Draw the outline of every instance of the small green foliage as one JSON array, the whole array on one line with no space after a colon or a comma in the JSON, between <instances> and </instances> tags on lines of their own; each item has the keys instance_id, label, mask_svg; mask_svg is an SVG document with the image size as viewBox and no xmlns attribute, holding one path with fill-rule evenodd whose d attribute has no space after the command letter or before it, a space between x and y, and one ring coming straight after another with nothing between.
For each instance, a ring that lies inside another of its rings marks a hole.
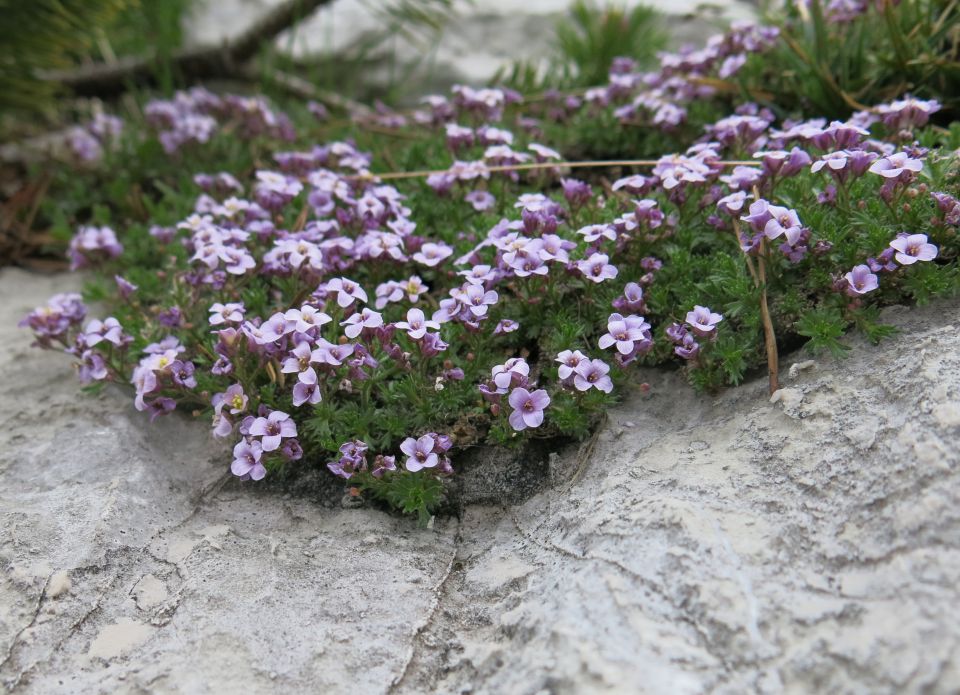
<instances>
[{"instance_id":1,"label":"small green foliage","mask_svg":"<svg viewBox=\"0 0 960 695\"><path fill-rule=\"evenodd\" d=\"M357 475L357 487L371 493L375 498L383 501L405 514L416 515L420 527L425 527L444 499L443 483L435 477L426 473L388 472L381 479L368 474Z\"/></svg>"},{"instance_id":2,"label":"small green foliage","mask_svg":"<svg viewBox=\"0 0 960 695\"><path fill-rule=\"evenodd\" d=\"M832 307L821 307L808 312L798 321L796 329L798 334L809 338L807 347L815 352L828 352L836 358L844 357L850 348L840 340L844 335L847 324L838 308Z\"/></svg>"}]
</instances>

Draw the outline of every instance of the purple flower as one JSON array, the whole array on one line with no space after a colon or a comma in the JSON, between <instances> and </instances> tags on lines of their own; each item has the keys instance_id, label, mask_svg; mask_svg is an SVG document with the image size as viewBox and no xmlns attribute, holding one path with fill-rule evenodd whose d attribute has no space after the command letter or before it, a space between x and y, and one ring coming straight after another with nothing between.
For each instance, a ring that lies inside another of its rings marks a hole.
<instances>
[{"instance_id":1,"label":"purple flower","mask_svg":"<svg viewBox=\"0 0 960 695\"><path fill-rule=\"evenodd\" d=\"M80 228L69 245L70 270L77 270L88 266L101 260L118 257L123 251L123 246L119 243L113 230L108 227L97 227L89 226Z\"/></svg>"},{"instance_id":2,"label":"purple flower","mask_svg":"<svg viewBox=\"0 0 960 695\"><path fill-rule=\"evenodd\" d=\"M700 346L696 341L691 333L685 333L679 340L674 349L675 354L684 359L689 360L696 358L700 350Z\"/></svg>"},{"instance_id":3,"label":"purple flower","mask_svg":"<svg viewBox=\"0 0 960 695\"><path fill-rule=\"evenodd\" d=\"M911 265L918 261L930 261L936 258L938 254L938 247L928 242L928 237L923 234L900 234L897 238L890 242L889 246L896 251L895 258L901 265Z\"/></svg>"},{"instance_id":4,"label":"purple flower","mask_svg":"<svg viewBox=\"0 0 960 695\"><path fill-rule=\"evenodd\" d=\"M581 207L590 201L593 195L590 185L577 179L563 178L561 182L562 191L565 198L570 206L575 209Z\"/></svg>"},{"instance_id":5,"label":"purple flower","mask_svg":"<svg viewBox=\"0 0 960 695\"><path fill-rule=\"evenodd\" d=\"M242 479L262 480L267 472L262 462L263 450L260 441L244 439L236 444L233 451L234 460L231 465L231 472Z\"/></svg>"},{"instance_id":6,"label":"purple flower","mask_svg":"<svg viewBox=\"0 0 960 695\"><path fill-rule=\"evenodd\" d=\"M605 349L615 345L617 352L625 356L634 352L636 343L642 343L648 340L650 325L641 317L632 315L625 317L618 313L614 313L609 316L607 328L608 332L599 338L599 347Z\"/></svg>"},{"instance_id":7,"label":"purple flower","mask_svg":"<svg viewBox=\"0 0 960 695\"><path fill-rule=\"evenodd\" d=\"M93 347L103 341L109 342L117 347L123 347L132 341L132 337L124 335L121 326L115 317L108 317L102 322L96 319L90 321L85 328L82 338L83 342L86 347Z\"/></svg>"},{"instance_id":8,"label":"purple flower","mask_svg":"<svg viewBox=\"0 0 960 695\"><path fill-rule=\"evenodd\" d=\"M852 296L861 295L874 290L878 288L878 276L871 272L869 266L861 264L856 266L849 272L843 275L847 282L846 292Z\"/></svg>"},{"instance_id":9,"label":"purple flower","mask_svg":"<svg viewBox=\"0 0 960 695\"><path fill-rule=\"evenodd\" d=\"M477 212L484 212L491 209L495 205L496 201L495 197L487 191L479 190L468 192L463 199L470 204Z\"/></svg>"},{"instance_id":10,"label":"purple flower","mask_svg":"<svg viewBox=\"0 0 960 695\"><path fill-rule=\"evenodd\" d=\"M610 393L614 387L611 379L608 375L610 367L600 359L587 360L585 359L580 361L575 370L574 375L574 385L577 390L582 391L586 391L591 388L595 388L605 393Z\"/></svg>"},{"instance_id":11,"label":"purple flower","mask_svg":"<svg viewBox=\"0 0 960 695\"><path fill-rule=\"evenodd\" d=\"M494 328L493 335L502 335L513 332L519 329L519 323L511 319L501 319Z\"/></svg>"},{"instance_id":12,"label":"purple flower","mask_svg":"<svg viewBox=\"0 0 960 695\"><path fill-rule=\"evenodd\" d=\"M446 244L429 242L424 244L417 253L413 254L412 259L417 262L430 267L435 267L445 259L453 254L453 249Z\"/></svg>"},{"instance_id":13,"label":"purple flower","mask_svg":"<svg viewBox=\"0 0 960 695\"><path fill-rule=\"evenodd\" d=\"M56 294L49 299L46 305L35 309L26 316L19 322L17 326L30 328L37 339L37 344L44 347L49 347L52 340L65 340L67 332L72 328L82 322L88 310L81 300L81 295L74 293Z\"/></svg>"},{"instance_id":14,"label":"purple flower","mask_svg":"<svg viewBox=\"0 0 960 695\"><path fill-rule=\"evenodd\" d=\"M426 434L417 439L408 436L400 445L400 450L408 456L404 464L409 472L416 472L426 468L434 468L439 462L439 457L434 451L436 444L435 437L430 434Z\"/></svg>"},{"instance_id":15,"label":"purple flower","mask_svg":"<svg viewBox=\"0 0 960 695\"><path fill-rule=\"evenodd\" d=\"M106 379L108 375L108 370L105 362L102 356L93 350L84 350L80 357L80 363L78 371L78 378L82 384L88 384L94 381L100 381Z\"/></svg>"},{"instance_id":16,"label":"purple flower","mask_svg":"<svg viewBox=\"0 0 960 695\"><path fill-rule=\"evenodd\" d=\"M381 314L366 307L361 312L353 314L345 321L339 325L346 326L344 332L347 337L352 338L356 338L365 330L372 330L380 327L384 325L383 319Z\"/></svg>"},{"instance_id":17,"label":"purple flower","mask_svg":"<svg viewBox=\"0 0 960 695\"><path fill-rule=\"evenodd\" d=\"M358 284L351 280L342 278L335 278L326 283L325 289L329 292L337 292L337 303L340 307L345 308L350 306L357 300L367 303L367 294Z\"/></svg>"},{"instance_id":18,"label":"purple flower","mask_svg":"<svg viewBox=\"0 0 960 695\"><path fill-rule=\"evenodd\" d=\"M688 312L686 316L686 321L691 327L695 334L701 337L705 337L713 333L716 328L717 324L723 320L723 315L713 312L707 307L696 305L693 310Z\"/></svg>"},{"instance_id":19,"label":"purple flower","mask_svg":"<svg viewBox=\"0 0 960 695\"><path fill-rule=\"evenodd\" d=\"M191 361L174 360L170 365L168 369L174 383L178 386L189 389L193 389L197 386L197 382L194 376L195 366Z\"/></svg>"},{"instance_id":20,"label":"purple flower","mask_svg":"<svg viewBox=\"0 0 960 695\"><path fill-rule=\"evenodd\" d=\"M604 238L614 242L618 236L615 228L608 224L591 224L580 229L576 232L582 235L588 243L593 243L598 242Z\"/></svg>"},{"instance_id":21,"label":"purple flower","mask_svg":"<svg viewBox=\"0 0 960 695\"><path fill-rule=\"evenodd\" d=\"M606 254L594 253L588 259L582 260L577 263L578 270L588 279L595 283L600 283L607 279L611 279L616 277L618 273L618 269L609 263L609 258Z\"/></svg>"},{"instance_id":22,"label":"purple flower","mask_svg":"<svg viewBox=\"0 0 960 695\"><path fill-rule=\"evenodd\" d=\"M487 313L488 307L497 303L499 296L497 292L493 290L484 291L483 286L466 283L460 290L456 299L467 307L468 311L475 317L484 317Z\"/></svg>"},{"instance_id":23,"label":"purple flower","mask_svg":"<svg viewBox=\"0 0 960 695\"><path fill-rule=\"evenodd\" d=\"M739 215L747 201L748 196L745 191L738 191L717 200L717 208L731 216L735 216Z\"/></svg>"},{"instance_id":24,"label":"purple flower","mask_svg":"<svg viewBox=\"0 0 960 695\"><path fill-rule=\"evenodd\" d=\"M574 351L569 350L565 350L557 354L555 361L560 363L558 370L558 377L563 381L568 380L574 373L579 364L589 358L578 350Z\"/></svg>"},{"instance_id":25,"label":"purple flower","mask_svg":"<svg viewBox=\"0 0 960 695\"><path fill-rule=\"evenodd\" d=\"M784 235L791 246L796 244L802 234L803 228L798 216L794 210L779 206L769 205L766 212L772 217L764 224L763 232L767 238L772 240Z\"/></svg>"},{"instance_id":26,"label":"purple flower","mask_svg":"<svg viewBox=\"0 0 960 695\"><path fill-rule=\"evenodd\" d=\"M212 403L216 413L220 413L224 408L228 408L231 414L240 414L246 410L248 402L248 398L244 392L241 384L235 383L228 387L225 392L215 394L212 399Z\"/></svg>"},{"instance_id":27,"label":"purple flower","mask_svg":"<svg viewBox=\"0 0 960 695\"><path fill-rule=\"evenodd\" d=\"M284 313L284 317L290 327L291 325L294 331L306 335L315 335L315 330L332 321L330 316L313 306L305 303L300 309L291 308Z\"/></svg>"},{"instance_id":28,"label":"purple flower","mask_svg":"<svg viewBox=\"0 0 960 695\"><path fill-rule=\"evenodd\" d=\"M426 319L423 311L417 308L410 308L406 314L407 321L403 322L397 322L395 325L398 329L405 330L411 339L418 340L426 334L428 327L439 331L440 323Z\"/></svg>"},{"instance_id":29,"label":"purple flower","mask_svg":"<svg viewBox=\"0 0 960 695\"><path fill-rule=\"evenodd\" d=\"M377 455L374 459L373 465L370 474L377 478L381 478L387 471L396 471L397 469L394 456Z\"/></svg>"},{"instance_id":30,"label":"purple flower","mask_svg":"<svg viewBox=\"0 0 960 695\"><path fill-rule=\"evenodd\" d=\"M497 365L492 368L492 379L499 393L505 393L512 387L526 385L530 370L529 364L522 358L511 358L501 365Z\"/></svg>"},{"instance_id":31,"label":"purple flower","mask_svg":"<svg viewBox=\"0 0 960 695\"><path fill-rule=\"evenodd\" d=\"M120 295L122 299L126 299L130 297L132 293L136 291L138 287L119 275L115 275L114 278Z\"/></svg>"},{"instance_id":32,"label":"purple flower","mask_svg":"<svg viewBox=\"0 0 960 695\"><path fill-rule=\"evenodd\" d=\"M420 344L421 356L425 358L429 358L435 356L441 352L446 350L448 346L440 337L438 333L431 333L427 332L423 337Z\"/></svg>"},{"instance_id":33,"label":"purple flower","mask_svg":"<svg viewBox=\"0 0 960 695\"><path fill-rule=\"evenodd\" d=\"M922 170L924 164L921 160L912 158L905 152L900 152L877 160L869 167L869 171L888 179L903 182L911 180L915 174Z\"/></svg>"},{"instance_id":34,"label":"purple flower","mask_svg":"<svg viewBox=\"0 0 960 695\"><path fill-rule=\"evenodd\" d=\"M266 417L257 417L251 424L249 430L250 435L262 437L262 448L264 452L274 451L280 447L281 439L287 437L297 437L297 431L296 424L287 413L275 410Z\"/></svg>"},{"instance_id":35,"label":"purple flower","mask_svg":"<svg viewBox=\"0 0 960 695\"><path fill-rule=\"evenodd\" d=\"M769 175L787 177L794 176L811 163L811 159L808 153L795 146L789 153L782 150L758 152L754 153L754 158L761 158L764 171Z\"/></svg>"},{"instance_id":36,"label":"purple flower","mask_svg":"<svg viewBox=\"0 0 960 695\"><path fill-rule=\"evenodd\" d=\"M169 328L176 328L181 326L183 321L183 317L181 309L177 306L173 306L160 311L157 315L157 319L160 324Z\"/></svg>"},{"instance_id":37,"label":"purple flower","mask_svg":"<svg viewBox=\"0 0 960 695\"><path fill-rule=\"evenodd\" d=\"M625 286L623 295L615 299L612 303L613 307L620 312L636 313L645 311L645 305L642 287L638 283L630 282Z\"/></svg>"},{"instance_id":38,"label":"purple flower","mask_svg":"<svg viewBox=\"0 0 960 695\"><path fill-rule=\"evenodd\" d=\"M769 210L769 204L766 200L760 199L752 203L749 207L749 214L741 217L740 219L748 223L756 232L760 233L764 232L765 225L771 220L773 216Z\"/></svg>"},{"instance_id":39,"label":"purple flower","mask_svg":"<svg viewBox=\"0 0 960 695\"><path fill-rule=\"evenodd\" d=\"M298 407L306 403L313 405L317 404L323 399L318 384L318 377L314 369L310 368L299 373L297 382L293 388L292 401L293 405Z\"/></svg>"},{"instance_id":40,"label":"purple flower","mask_svg":"<svg viewBox=\"0 0 960 695\"><path fill-rule=\"evenodd\" d=\"M881 104L876 107L876 111L881 115L884 125L891 129L900 130L916 127L922 127L928 122L929 116L941 109L940 103L935 100L921 100L909 97L887 104Z\"/></svg>"},{"instance_id":41,"label":"purple flower","mask_svg":"<svg viewBox=\"0 0 960 695\"><path fill-rule=\"evenodd\" d=\"M536 428L542 424L544 417L544 411L551 401L550 397L545 390L540 389L530 393L526 388L518 387L511 392L508 398L509 405L515 410L509 415L509 422L515 431L521 431L527 428Z\"/></svg>"}]
</instances>

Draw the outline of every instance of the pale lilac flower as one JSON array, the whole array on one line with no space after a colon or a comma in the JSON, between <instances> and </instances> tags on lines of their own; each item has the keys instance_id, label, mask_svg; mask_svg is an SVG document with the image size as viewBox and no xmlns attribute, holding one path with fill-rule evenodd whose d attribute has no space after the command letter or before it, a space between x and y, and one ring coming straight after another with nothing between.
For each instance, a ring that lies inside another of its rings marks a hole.
<instances>
[{"instance_id":1,"label":"pale lilac flower","mask_svg":"<svg viewBox=\"0 0 960 695\"><path fill-rule=\"evenodd\" d=\"M686 321L691 327L695 334L702 337L712 334L716 327L724 318L721 314L713 312L707 307L696 305L693 310L688 312L686 316Z\"/></svg>"},{"instance_id":2,"label":"pale lilac flower","mask_svg":"<svg viewBox=\"0 0 960 695\"><path fill-rule=\"evenodd\" d=\"M501 319L494 328L493 335L504 335L515 331L519 329L519 323L511 319Z\"/></svg>"},{"instance_id":3,"label":"pale lilac flower","mask_svg":"<svg viewBox=\"0 0 960 695\"><path fill-rule=\"evenodd\" d=\"M128 299L138 288L138 287L119 275L115 275L114 278L120 295L122 299Z\"/></svg>"},{"instance_id":4,"label":"pale lilac flower","mask_svg":"<svg viewBox=\"0 0 960 695\"><path fill-rule=\"evenodd\" d=\"M505 393L512 387L526 384L530 371L529 364L522 358L511 358L501 365L497 365L492 368L492 379L499 393Z\"/></svg>"},{"instance_id":5,"label":"pale lilac flower","mask_svg":"<svg viewBox=\"0 0 960 695\"><path fill-rule=\"evenodd\" d=\"M469 269L460 271L457 274L465 277L466 281L471 284L483 285L492 282L496 279L496 272L492 269L490 265L479 264L473 266Z\"/></svg>"},{"instance_id":6,"label":"pale lilac flower","mask_svg":"<svg viewBox=\"0 0 960 695\"><path fill-rule=\"evenodd\" d=\"M696 358L700 350L700 346L691 333L684 333L674 348L675 354L684 359L689 360Z\"/></svg>"},{"instance_id":7,"label":"pale lilac flower","mask_svg":"<svg viewBox=\"0 0 960 695\"><path fill-rule=\"evenodd\" d=\"M343 344L333 344L321 338L317 342L317 347L311 354L310 362L327 365L335 367L342 365L345 360L355 353L355 345L351 343Z\"/></svg>"},{"instance_id":8,"label":"pale lilac flower","mask_svg":"<svg viewBox=\"0 0 960 695\"><path fill-rule=\"evenodd\" d=\"M434 451L437 443L433 435L426 434L417 439L408 436L400 445L400 450L407 455L405 466L409 472L417 472L423 469L436 467L439 462L439 457Z\"/></svg>"},{"instance_id":9,"label":"pale lilac flower","mask_svg":"<svg viewBox=\"0 0 960 695\"><path fill-rule=\"evenodd\" d=\"M847 282L847 288L848 294L855 295L861 295L874 290L879 286L877 275L871 272L869 266L860 264L856 266L849 272L843 275Z\"/></svg>"},{"instance_id":10,"label":"pale lilac flower","mask_svg":"<svg viewBox=\"0 0 960 695\"><path fill-rule=\"evenodd\" d=\"M747 201L749 195L744 191L737 191L722 198L717 201L717 208L731 216L739 215Z\"/></svg>"},{"instance_id":11,"label":"pale lilac flower","mask_svg":"<svg viewBox=\"0 0 960 695\"><path fill-rule=\"evenodd\" d=\"M448 345L440 337L438 333L431 333L427 332L423 337L420 344L420 352L422 357L427 358L433 357L447 349Z\"/></svg>"},{"instance_id":12,"label":"pale lilac flower","mask_svg":"<svg viewBox=\"0 0 960 695\"><path fill-rule=\"evenodd\" d=\"M484 212L491 209L495 205L496 201L495 197L487 191L479 190L468 192L463 199L470 204L477 212Z\"/></svg>"},{"instance_id":13,"label":"pale lilac flower","mask_svg":"<svg viewBox=\"0 0 960 695\"><path fill-rule=\"evenodd\" d=\"M574 385L577 390L582 391L586 391L593 387L605 393L610 393L613 389L613 384L611 379L608 375L610 369L609 365L598 359L589 360L583 359L579 363L574 371Z\"/></svg>"},{"instance_id":14,"label":"pale lilac flower","mask_svg":"<svg viewBox=\"0 0 960 695\"><path fill-rule=\"evenodd\" d=\"M388 471L392 472L397 470L395 457L393 456L377 455L374 459L370 474L377 478L381 478Z\"/></svg>"},{"instance_id":15,"label":"pale lilac flower","mask_svg":"<svg viewBox=\"0 0 960 695\"><path fill-rule=\"evenodd\" d=\"M591 200L593 195L590 185L580 180L568 178L562 178L561 183L562 191L565 198L572 208L579 208Z\"/></svg>"},{"instance_id":16,"label":"pale lilac flower","mask_svg":"<svg viewBox=\"0 0 960 695\"><path fill-rule=\"evenodd\" d=\"M611 241L615 241L617 237L617 232L610 224L591 224L580 229L576 232L583 236L588 243L593 243L605 238Z\"/></svg>"},{"instance_id":17,"label":"pale lilac flower","mask_svg":"<svg viewBox=\"0 0 960 695\"><path fill-rule=\"evenodd\" d=\"M757 232L763 233L766 223L771 220L773 216L769 210L770 206L766 200L760 199L750 204L748 215L741 216L741 220L746 222Z\"/></svg>"},{"instance_id":18,"label":"pale lilac flower","mask_svg":"<svg viewBox=\"0 0 960 695\"><path fill-rule=\"evenodd\" d=\"M261 443L255 440L251 441L244 439L236 444L233 451L234 459L231 465L231 472L235 475L244 479L260 480L264 478L267 472L262 462L263 449Z\"/></svg>"},{"instance_id":19,"label":"pale lilac flower","mask_svg":"<svg viewBox=\"0 0 960 695\"><path fill-rule=\"evenodd\" d=\"M329 292L337 292L337 303L340 307L345 308L350 306L357 300L363 302L367 302L367 294L358 284L351 280L342 278L335 278L327 282L325 288Z\"/></svg>"},{"instance_id":20,"label":"pale lilac flower","mask_svg":"<svg viewBox=\"0 0 960 695\"><path fill-rule=\"evenodd\" d=\"M527 148L535 153L537 161L561 160L562 156L557 151L537 143L530 143Z\"/></svg>"},{"instance_id":21,"label":"pale lilac flower","mask_svg":"<svg viewBox=\"0 0 960 695\"><path fill-rule=\"evenodd\" d=\"M497 292L493 290L484 291L482 286L471 284L466 284L461 288L456 299L467 307L468 311L478 318L487 315L488 307L497 303L499 296Z\"/></svg>"},{"instance_id":22,"label":"pale lilac flower","mask_svg":"<svg viewBox=\"0 0 960 695\"><path fill-rule=\"evenodd\" d=\"M378 328L384 325L383 319L381 314L366 307L361 312L353 314L345 321L341 322L340 326L346 326L344 333L349 338L356 338L366 329L370 330Z\"/></svg>"},{"instance_id":23,"label":"pale lilac flower","mask_svg":"<svg viewBox=\"0 0 960 695\"><path fill-rule=\"evenodd\" d=\"M582 260L577 263L577 268L585 277L593 282L598 283L602 282L607 279L611 279L616 277L618 273L618 269L609 263L609 258L606 254L594 253L587 259Z\"/></svg>"},{"instance_id":24,"label":"pale lilac flower","mask_svg":"<svg viewBox=\"0 0 960 695\"><path fill-rule=\"evenodd\" d=\"M88 266L97 261L120 256L123 251L123 247L119 242L114 231L108 227L85 226L80 228L71 241L69 246L70 270L77 270Z\"/></svg>"},{"instance_id":25,"label":"pale lilac flower","mask_svg":"<svg viewBox=\"0 0 960 695\"><path fill-rule=\"evenodd\" d=\"M218 302L211 305L208 311L210 312L209 325L219 325L227 323L240 323L244 320L245 308L243 303L228 303L224 304Z\"/></svg>"},{"instance_id":26,"label":"pale lilac flower","mask_svg":"<svg viewBox=\"0 0 960 695\"><path fill-rule=\"evenodd\" d=\"M618 313L612 313L609 317L607 326L608 332L599 338L599 347L605 349L614 346L621 355L629 355L634 351L635 343L641 343L647 340L650 326L642 317L632 315L625 317Z\"/></svg>"},{"instance_id":27,"label":"pale lilac flower","mask_svg":"<svg viewBox=\"0 0 960 695\"><path fill-rule=\"evenodd\" d=\"M83 342L86 347L93 347L103 341L109 342L117 347L122 347L130 342L133 339L124 335L122 327L116 318L112 317L108 317L103 321L96 319L91 320L84 329L83 338Z\"/></svg>"},{"instance_id":28,"label":"pale lilac flower","mask_svg":"<svg viewBox=\"0 0 960 695\"><path fill-rule=\"evenodd\" d=\"M298 374L298 380L293 389L292 404L298 407L306 403L313 405L318 403L323 399L318 384L318 377L314 369L310 368Z\"/></svg>"},{"instance_id":29,"label":"pale lilac flower","mask_svg":"<svg viewBox=\"0 0 960 695\"><path fill-rule=\"evenodd\" d=\"M645 304L642 287L637 282L631 282L626 284L623 295L616 298L612 303L613 307L619 312L636 313L645 311Z\"/></svg>"},{"instance_id":30,"label":"pale lilac flower","mask_svg":"<svg viewBox=\"0 0 960 695\"><path fill-rule=\"evenodd\" d=\"M189 389L193 389L198 385L194 376L195 370L195 365L190 361L175 360L170 365L168 369L174 383L178 386Z\"/></svg>"},{"instance_id":31,"label":"pale lilac flower","mask_svg":"<svg viewBox=\"0 0 960 695\"><path fill-rule=\"evenodd\" d=\"M288 324L293 326L293 330L299 333L306 334L332 321L331 317L310 304L303 304L300 309L296 309L292 308L284 313L284 317Z\"/></svg>"},{"instance_id":32,"label":"pale lilac flower","mask_svg":"<svg viewBox=\"0 0 960 695\"><path fill-rule=\"evenodd\" d=\"M406 331L411 339L418 340L424 336L429 328L439 331L440 325L438 322L426 319L424 312L417 308L412 308L407 311L406 317L407 321L394 323L397 328Z\"/></svg>"},{"instance_id":33,"label":"pale lilac flower","mask_svg":"<svg viewBox=\"0 0 960 695\"><path fill-rule=\"evenodd\" d=\"M903 265L911 265L919 261L930 261L936 258L938 254L937 246L928 242L928 237L924 234L901 234L888 245L896 251L895 257L897 261Z\"/></svg>"},{"instance_id":34,"label":"pale lilac flower","mask_svg":"<svg viewBox=\"0 0 960 695\"><path fill-rule=\"evenodd\" d=\"M809 153L795 146L791 151L778 150L755 152L752 157L762 159L764 171L769 175L787 177L794 176L811 163Z\"/></svg>"},{"instance_id":35,"label":"pale lilac flower","mask_svg":"<svg viewBox=\"0 0 960 695\"><path fill-rule=\"evenodd\" d=\"M215 394L211 400L215 413L220 414L226 407L232 415L240 414L246 410L248 403L248 397L244 392L241 384L235 383L228 387L225 392Z\"/></svg>"},{"instance_id":36,"label":"pale lilac flower","mask_svg":"<svg viewBox=\"0 0 960 695\"><path fill-rule=\"evenodd\" d=\"M795 245L803 232L803 228L798 216L794 210L779 206L769 205L766 212L772 217L765 224L763 230L766 237L772 240L785 234L788 245Z\"/></svg>"},{"instance_id":37,"label":"pale lilac flower","mask_svg":"<svg viewBox=\"0 0 960 695\"><path fill-rule=\"evenodd\" d=\"M289 354L284 360L281 366L281 373L297 373L309 369L312 357L311 343L305 340L296 344Z\"/></svg>"},{"instance_id":38,"label":"pale lilac flower","mask_svg":"<svg viewBox=\"0 0 960 695\"><path fill-rule=\"evenodd\" d=\"M562 380L567 380L573 375L576 369L581 362L589 359L580 351L565 350L557 354L555 361L560 363L558 370L558 377Z\"/></svg>"},{"instance_id":39,"label":"pale lilac flower","mask_svg":"<svg viewBox=\"0 0 960 695\"><path fill-rule=\"evenodd\" d=\"M36 344L48 348L52 340L65 340L68 331L73 327L80 324L86 316L87 310L86 306L82 303L80 294L75 293L56 294L50 298L45 306L38 307L18 322L18 326L30 328L37 340Z\"/></svg>"},{"instance_id":40,"label":"pale lilac flower","mask_svg":"<svg viewBox=\"0 0 960 695\"><path fill-rule=\"evenodd\" d=\"M419 263L429 267L435 267L453 253L453 249L446 244L429 242L424 244L417 253L413 254L412 259Z\"/></svg>"},{"instance_id":41,"label":"pale lilac flower","mask_svg":"<svg viewBox=\"0 0 960 695\"><path fill-rule=\"evenodd\" d=\"M277 312L260 326L260 338L256 340L260 344L266 344L273 343L292 331L293 327L286 319L282 313Z\"/></svg>"},{"instance_id":42,"label":"pale lilac flower","mask_svg":"<svg viewBox=\"0 0 960 695\"><path fill-rule=\"evenodd\" d=\"M889 128L899 130L915 127L922 127L928 122L930 115L940 110L941 106L937 100L922 100L914 98L908 96L901 100L895 101L889 104L881 104L876 107L876 111L880 114L884 124Z\"/></svg>"},{"instance_id":43,"label":"pale lilac flower","mask_svg":"<svg viewBox=\"0 0 960 695\"><path fill-rule=\"evenodd\" d=\"M922 170L923 166L922 160L912 158L905 152L899 152L877 160L869 167L869 171L888 179L909 180L914 175Z\"/></svg>"},{"instance_id":44,"label":"pale lilac flower","mask_svg":"<svg viewBox=\"0 0 960 695\"><path fill-rule=\"evenodd\" d=\"M266 417L257 417L251 424L249 430L250 435L262 438L261 442L263 451L267 452L277 450L280 446L282 438L297 437L297 430L295 422L290 418L289 414L275 410Z\"/></svg>"},{"instance_id":45,"label":"pale lilac flower","mask_svg":"<svg viewBox=\"0 0 960 695\"><path fill-rule=\"evenodd\" d=\"M509 423L514 430L519 431L529 428L536 428L542 424L544 417L544 411L551 401L546 391L542 389L537 390L531 393L526 388L518 387L511 392L507 400L514 410L509 417Z\"/></svg>"}]
</instances>

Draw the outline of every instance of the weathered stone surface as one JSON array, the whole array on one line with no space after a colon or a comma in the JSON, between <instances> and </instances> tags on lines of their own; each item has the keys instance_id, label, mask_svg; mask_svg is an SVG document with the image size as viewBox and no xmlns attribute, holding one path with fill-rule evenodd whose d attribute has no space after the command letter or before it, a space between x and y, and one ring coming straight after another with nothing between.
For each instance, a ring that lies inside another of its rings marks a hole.
<instances>
[{"instance_id":1,"label":"weathered stone surface","mask_svg":"<svg viewBox=\"0 0 960 695\"><path fill-rule=\"evenodd\" d=\"M783 388L771 404L762 379L712 397L696 396L675 374L645 373L650 395L638 392L612 411L594 446L550 456L548 487L518 506L467 506L461 519L438 519L429 531L372 509L331 509L281 491L221 481L226 462L204 424L173 416L150 427L119 390L94 400L79 395L62 358L30 350L26 334L11 327L20 315L72 280L0 271L0 358L5 396L0 402L0 509L4 522L0 560L0 678L14 692L283 692L444 693L955 692L960 686L960 629L955 618L960 576L960 454L960 309L954 304L885 312L903 333L876 348L854 339L848 360L786 363Z\"/></svg>"},{"instance_id":2,"label":"weathered stone surface","mask_svg":"<svg viewBox=\"0 0 960 695\"><path fill-rule=\"evenodd\" d=\"M572 0L484 0L480 1L454 0L451 4L454 12L442 35L426 40L421 36L394 35L387 45L377 47L380 51L410 66L435 89L442 89L456 81L483 84L499 69L509 67L515 59L539 64L551 54L554 24L566 14ZM278 49L299 55L350 50L372 33L383 30L384 18L370 10L379 4L356 0L338 0L318 11L295 30L280 37L277 42ZM756 6L748 0L723 0L707 3L696 0L625 0L614 4L631 8L643 4L651 6L668 16L666 28L677 45L687 41L698 43L731 21L756 17ZM280 0L219 0L201 5L184 27L188 41L195 43L217 43L240 32ZM380 77L393 79L394 72L385 70Z\"/></svg>"}]
</instances>

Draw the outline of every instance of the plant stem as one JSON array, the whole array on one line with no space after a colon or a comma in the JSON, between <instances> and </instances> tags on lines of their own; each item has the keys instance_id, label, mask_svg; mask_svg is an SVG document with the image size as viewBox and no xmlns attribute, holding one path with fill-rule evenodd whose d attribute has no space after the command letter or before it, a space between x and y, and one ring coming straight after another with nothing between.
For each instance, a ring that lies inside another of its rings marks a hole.
<instances>
[{"instance_id":1,"label":"plant stem","mask_svg":"<svg viewBox=\"0 0 960 695\"><path fill-rule=\"evenodd\" d=\"M776 339L769 310L767 296L766 265L768 248L766 237L761 242L761 253L758 259L759 273L759 278L761 285L761 296L760 303L761 317L763 325L769 377L769 388L771 395L779 389L778 378L778 356Z\"/></svg>"}]
</instances>

